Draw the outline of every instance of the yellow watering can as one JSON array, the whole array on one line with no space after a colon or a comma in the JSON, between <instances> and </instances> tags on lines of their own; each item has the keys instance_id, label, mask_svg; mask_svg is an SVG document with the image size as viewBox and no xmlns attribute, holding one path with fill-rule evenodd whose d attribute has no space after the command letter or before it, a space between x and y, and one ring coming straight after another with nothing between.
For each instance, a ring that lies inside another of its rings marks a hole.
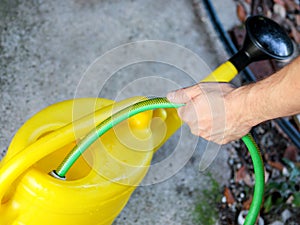
<instances>
[{"instance_id":1,"label":"yellow watering can","mask_svg":"<svg viewBox=\"0 0 300 225\"><path fill-rule=\"evenodd\" d=\"M61 225L111 224L125 205L137 185L141 182L148 170L154 152L182 125L175 109L158 109L142 112L120 123L107 132L90 146L88 150L82 154L66 174L65 180L50 176L49 172L58 167L68 153L76 146L78 141L84 137L100 123L113 114L145 98L141 97L135 97L118 102L100 98L90 98L69 100L50 106L38 113L26 122L18 131L10 144L7 154L0 164L0 225L36 225L41 224L48 225L52 224ZM252 61L258 60L268 57L283 59L291 55L291 52L273 51L277 42L282 47L282 43L290 49L290 44L282 33L279 36L284 38L278 39L278 24L263 17L251 17L246 23L249 35L242 50L210 74L204 81L216 81L229 82L242 68ZM257 28L253 27L257 23L267 27L269 31L273 29L277 32L276 43L262 43L263 39L256 35ZM77 119L73 122L72 113L75 104Z\"/></svg>"},{"instance_id":2,"label":"yellow watering can","mask_svg":"<svg viewBox=\"0 0 300 225\"><path fill-rule=\"evenodd\" d=\"M65 224L111 224L122 209L133 191L146 174L153 155L153 150L157 148L173 134L181 124L174 109L159 109L142 113L115 127L116 130L126 130L126 137L129 132L132 139L142 140L141 149L132 149L120 142L123 137L115 135L121 132L110 131L101 138L101 142L95 143L84 156L79 159L68 173L67 182L48 175L49 171L58 166L68 152L73 148L80 133L85 134L101 121L110 115L112 110L118 110L132 104L142 98L136 97L116 103L106 99L76 99L55 104L38 113L25 123L17 133L12 141L5 159L1 163L1 196L0 225L17 224ZM160 129L161 120L168 124L164 140L157 142L152 134L151 128ZM82 111L82 118L72 123L72 110L75 103ZM153 122L152 117L156 118Z\"/></svg>"}]
</instances>

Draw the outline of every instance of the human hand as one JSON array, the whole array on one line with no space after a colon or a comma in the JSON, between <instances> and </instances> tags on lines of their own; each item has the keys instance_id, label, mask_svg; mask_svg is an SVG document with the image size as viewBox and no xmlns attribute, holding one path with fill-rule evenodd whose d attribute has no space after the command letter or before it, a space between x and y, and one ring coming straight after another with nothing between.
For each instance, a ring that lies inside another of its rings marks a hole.
<instances>
[{"instance_id":1,"label":"human hand","mask_svg":"<svg viewBox=\"0 0 300 225\"><path fill-rule=\"evenodd\" d=\"M249 132L252 126L248 116L246 100L247 98L247 91L243 90L243 88L234 89L229 83L199 83L199 84L172 92L167 95L168 101L175 103L185 103L185 106L178 108L178 116L189 126L192 133L219 144L224 144L240 138Z\"/></svg>"}]
</instances>

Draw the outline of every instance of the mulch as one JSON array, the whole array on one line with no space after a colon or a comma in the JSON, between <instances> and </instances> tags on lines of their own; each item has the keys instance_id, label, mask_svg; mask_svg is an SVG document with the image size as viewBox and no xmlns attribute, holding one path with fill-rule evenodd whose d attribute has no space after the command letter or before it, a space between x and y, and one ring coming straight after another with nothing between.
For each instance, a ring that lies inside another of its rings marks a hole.
<instances>
[{"instance_id":1,"label":"mulch","mask_svg":"<svg viewBox=\"0 0 300 225\"><path fill-rule=\"evenodd\" d=\"M253 128L252 132L261 151L265 167L265 180L266 184L264 202L260 214L260 222L264 221L264 224L289 224L300 225L300 151L274 121L270 121ZM253 186L255 182L253 167L250 155L244 144L240 141L236 141L228 151L230 156L228 162L231 172L231 178L223 188L222 192L223 198L218 204L219 214L219 221L221 225L235 224L239 224L239 216L249 208L252 200ZM300 9L299 0L236 0L236 12L241 24L229 31L233 41L239 49L242 45L245 34L244 22L249 15L264 15L278 22L285 30L291 38L294 44L296 50L295 57L299 55L300 43ZM281 68L287 63L282 63L271 60L267 60L254 63L249 67L258 80L262 79L272 74ZM295 127L300 133L300 115L288 118Z\"/></svg>"}]
</instances>

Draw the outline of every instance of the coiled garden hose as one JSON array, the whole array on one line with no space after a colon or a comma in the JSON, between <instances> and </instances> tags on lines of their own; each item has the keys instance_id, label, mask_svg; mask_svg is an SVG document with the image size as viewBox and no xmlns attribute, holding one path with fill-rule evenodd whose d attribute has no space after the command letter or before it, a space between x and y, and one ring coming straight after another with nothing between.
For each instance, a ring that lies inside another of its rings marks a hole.
<instances>
[{"instance_id":1,"label":"coiled garden hose","mask_svg":"<svg viewBox=\"0 0 300 225\"><path fill-rule=\"evenodd\" d=\"M185 104L176 104L169 102L166 98L160 97L162 98L154 98L141 101L134 104L124 109L119 111L106 119L96 126L96 128L89 132L67 156L57 169L52 173L57 177L64 179L66 174L72 166L81 155L85 151L99 138L110 129L114 126L123 121L137 114L145 111L150 110L161 108L179 108ZM253 198L249 211L244 224L247 225L251 225L255 224L257 217L259 213L262 202L264 191L264 174L263 163L261 155L259 150L255 142L250 134L248 134L241 138L249 150L253 163L254 167L255 179L255 184Z\"/></svg>"}]
</instances>

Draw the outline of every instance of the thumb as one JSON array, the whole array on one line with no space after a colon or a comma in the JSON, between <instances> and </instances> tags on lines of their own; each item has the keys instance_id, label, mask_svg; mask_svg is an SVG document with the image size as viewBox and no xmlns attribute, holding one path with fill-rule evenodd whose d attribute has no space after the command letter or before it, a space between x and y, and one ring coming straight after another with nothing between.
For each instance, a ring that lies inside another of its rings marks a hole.
<instances>
[{"instance_id":1,"label":"thumb","mask_svg":"<svg viewBox=\"0 0 300 225\"><path fill-rule=\"evenodd\" d=\"M167 94L167 96L166 96L169 101L175 103L186 103L198 95L202 92L199 86L197 85L195 85L193 86L181 89L179 89L175 91L173 91Z\"/></svg>"}]
</instances>

